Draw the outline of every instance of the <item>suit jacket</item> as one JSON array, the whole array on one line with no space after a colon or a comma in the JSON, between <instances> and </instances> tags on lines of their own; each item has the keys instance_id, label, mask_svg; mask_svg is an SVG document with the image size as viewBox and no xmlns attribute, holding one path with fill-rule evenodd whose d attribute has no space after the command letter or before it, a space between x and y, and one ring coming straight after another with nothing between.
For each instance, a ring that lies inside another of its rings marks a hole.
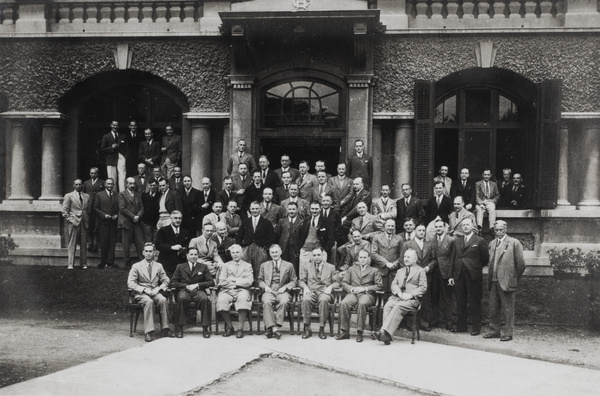
<instances>
[{"instance_id":1,"label":"suit jacket","mask_svg":"<svg viewBox=\"0 0 600 396\"><path fill-rule=\"evenodd\" d=\"M397 268L403 259L400 255L403 239L400 235L393 234L389 240L386 232L380 233L374 236L371 241L371 252L372 266L379 268L380 273L382 277L386 276L390 270L386 265L386 261L392 263Z\"/></svg>"},{"instance_id":2,"label":"suit jacket","mask_svg":"<svg viewBox=\"0 0 600 396\"><path fill-rule=\"evenodd\" d=\"M217 216L217 214L213 212L211 212L203 217L202 224L203 227L206 224L212 224L216 229L216 225L219 221L220 222L226 223L225 213L222 213Z\"/></svg>"},{"instance_id":3,"label":"suit jacket","mask_svg":"<svg viewBox=\"0 0 600 396\"><path fill-rule=\"evenodd\" d=\"M230 155L227 170L227 174L231 175L238 174L238 167L240 163L246 163L248 170L248 175L252 175L255 170L257 170L257 166L253 156L244 151L241 161L239 155L239 151L236 151L234 154Z\"/></svg>"},{"instance_id":4,"label":"suit jacket","mask_svg":"<svg viewBox=\"0 0 600 396\"><path fill-rule=\"evenodd\" d=\"M402 292L401 288L404 283L404 279L407 278L404 292L412 295L416 297L422 297L427 290L427 277L425 271L420 266L413 265L409 273L408 277L406 276L407 268L405 267L399 269L391 285L391 293L398 296Z\"/></svg>"},{"instance_id":5,"label":"suit jacket","mask_svg":"<svg viewBox=\"0 0 600 396\"><path fill-rule=\"evenodd\" d=\"M141 220L143 216L144 209L141 197L139 193L134 191L133 198L128 191L121 191L118 196L119 207L118 228L130 229L130 227L134 224L133 220L135 216L139 216L139 220L137 224L141 225Z\"/></svg>"},{"instance_id":6,"label":"suit jacket","mask_svg":"<svg viewBox=\"0 0 600 396\"><path fill-rule=\"evenodd\" d=\"M238 199L238 195L234 190L236 189L231 189L233 190L229 192L229 197L227 194L226 190L223 190L217 193L215 199L223 204L223 211L226 211L228 205L230 201L234 201L239 204Z\"/></svg>"},{"instance_id":7,"label":"suit jacket","mask_svg":"<svg viewBox=\"0 0 600 396\"><path fill-rule=\"evenodd\" d=\"M369 265L365 266L365 271L361 271L361 265L354 265L348 269L341 283L342 288L348 293L351 293L351 290L356 287L365 287L367 291L357 294L360 295L365 294L374 295L376 291L379 291L383 289L383 285L382 278L378 269L370 266Z\"/></svg>"},{"instance_id":8,"label":"suit jacket","mask_svg":"<svg viewBox=\"0 0 600 396\"><path fill-rule=\"evenodd\" d=\"M203 190L199 190L198 202L199 214L197 221L201 224L203 217L208 214L212 212L212 206L216 199L216 191L210 188L208 195L206 200ZM205 203L209 204L207 208L201 208Z\"/></svg>"},{"instance_id":9,"label":"suit jacket","mask_svg":"<svg viewBox=\"0 0 600 396\"><path fill-rule=\"evenodd\" d=\"M453 202L448 196L442 195L441 203L438 208L437 201L437 196L433 196L427 201L427 205L425 211L424 225L428 225L432 221L438 216L446 223L450 222L449 221L449 216L453 209Z\"/></svg>"},{"instance_id":10,"label":"suit jacket","mask_svg":"<svg viewBox=\"0 0 600 396\"><path fill-rule=\"evenodd\" d=\"M382 215L381 218L385 220L390 218L394 220L397 216L396 202L393 198L388 197L386 202L384 203L382 197L372 200L371 209L371 214L375 215Z\"/></svg>"},{"instance_id":11,"label":"suit jacket","mask_svg":"<svg viewBox=\"0 0 600 396\"><path fill-rule=\"evenodd\" d=\"M166 148L166 151L162 153L162 157L161 164L164 164L168 157L172 163L181 164L182 142L181 136L174 134L170 137L165 135L162 140L162 147Z\"/></svg>"},{"instance_id":12,"label":"suit jacket","mask_svg":"<svg viewBox=\"0 0 600 396\"><path fill-rule=\"evenodd\" d=\"M375 225L375 221L376 217L371 214L367 212L363 218L362 227L359 220L361 220L360 215L352 220L352 229L359 230L363 236L367 236L372 233L376 232Z\"/></svg>"},{"instance_id":13,"label":"suit jacket","mask_svg":"<svg viewBox=\"0 0 600 396\"><path fill-rule=\"evenodd\" d=\"M413 195L410 199L408 206L406 205L406 201L404 197L401 198L396 201L397 212L396 223L396 228L397 232L401 232L403 230L404 222L406 218L413 218L417 222L416 226L423 223L423 214L424 216L421 200Z\"/></svg>"},{"instance_id":14,"label":"suit jacket","mask_svg":"<svg viewBox=\"0 0 600 396\"><path fill-rule=\"evenodd\" d=\"M296 184L298 184L299 190L299 197L308 200L310 199L310 195L312 195L312 190L314 186L318 184L316 176L308 173L304 175L302 182L301 181L301 176L300 174L296 180Z\"/></svg>"},{"instance_id":15,"label":"suit jacket","mask_svg":"<svg viewBox=\"0 0 600 396\"><path fill-rule=\"evenodd\" d=\"M467 219L471 219L474 225L476 221L475 215L471 212L463 208L460 212L452 212L449 216L449 230L454 233L454 235L462 236L463 234L461 225L463 220Z\"/></svg>"},{"instance_id":16,"label":"suit jacket","mask_svg":"<svg viewBox=\"0 0 600 396\"><path fill-rule=\"evenodd\" d=\"M242 182L242 177L238 174L234 174L236 175L232 175L233 185L233 191L237 191L241 189L245 189L249 187L252 183L252 178L250 175L246 175L245 179ZM237 203L240 204L240 202Z\"/></svg>"},{"instance_id":17,"label":"suit jacket","mask_svg":"<svg viewBox=\"0 0 600 396\"><path fill-rule=\"evenodd\" d=\"M186 192L185 188L178 190L178 195L180 196L182 207L182 212L183 218L182 225L184 225L189 229L193 225L197 230L199 222L201 223L198 219L200 215L201 211L200 205L200 196L202 195L200 191L192 187L189 192L190 193Z\"/></svg>"},{"instance_id":18,"label":"suit jacket","mask_svg":"<svg viewBox=\"0 0 600 396\"><path fill-rule=\"evenodd\" d=\"M347 202L340 202L349 195L353 190L353 180L345 176L342 181L338 176L333 176L328 180L328 184L332 187L334 206L339 212L341 210L341 206Z\"/></svg>"},{"instance_id":19,"label":"suit jacket","mask_svg":"<svg viewBox=\"0 0 600 396\"><path fill-rule=\"evenodd\" d=\"M458 179L453 181L451 191L451 198L453 199L457 196L462 196L465 202L465 206L469 204L475 206L476 202L476 192L475 183L471 179L467 179L465 187L462 186L462 180Z\"/></svg>"},{"instance_id":20,"label":"suit jacket","mask_svg":"<svg viewBox=\"0 0 600 396\"><path fill-rule=\"evenodd\" d=\"M301 246L299 243L299 231L302 224L302 220L297 216L293 224L289 221L289 217L287 216L279 219L278 223L275 229L275 233L279 244L284 253L288 247L292 249L294 253L299 253Z\"/></svg>"},{"instance_id":21,"label":"suit jacket","mask_svg":"<svg viewBox=\"0 0 600 396\"><path fill-rule=\"evenodd\" d=\"M452 268L456 238L445 234L441 244L438 240L437 234L435 238L432 242L434 247L435 256L437 263L437 267L439 270L443 279L450 279L453 275Z\"/></svg>"},{"instance_id":22,"label":"suit jacket","mask_svg":"<svg viewBox=\"0 0 600 396\"><path fill-rule=\"evenodd\" d=\"M333 265L329 263L323 262L320 274L318 274L315 265L312 260L308 263L300 267L300 275L298 283L299 287L304 289L307 288L311 291L317 291L322 292L332 284L334 289L338 283L335 280L338 273Z\"/></svg>"},{"instance_id":23,"label":"suit jacket","mask_svg":"<svg viewBox=\"0 0 600 396\"><path fill-rule=\"evenodd\" d=\"M265 187L262 183L259 188L253 183L246 188L243 195L241 209L244 214L249 210L251 203L255 201L262 202L262 195Z\"/></svg>"},{"instance_id":24,"label":"suit jacket","mask_svg":"<svg viewBox=\"0 0 600 396\"><path fill-rule=\"evenodd\" d=\"M485 189L485 184L484 180L481 180L476 183L476 204L482 204L485 200L490 200L497 204L499 200L500 196L499 190L497 186L496 182L489 180L489 193L487 196Z\"/></svg>"},{"instance_id":25,"label":"suit jacket","mask_svg":"<svg viewBox=\"0 0 600 396\"><path fill-rule=\"evenodd\" d=\"M208 266L202 263L198 262L195 263L193 271L190 270L189 261L184 263L178 264L171 280L170 286L178 291L185 290L188 285L198 284L200 290L205 290L215 285L214 279L209 270Z\"/></svg>"},{"instance_id":26,"label":"suit jacket","mask_svg":"<svg viewBox=\"0 0 600 396\"><path fill-rule=\"evenodd\" d=\"M96 194L99 192L104 190L104 183L105 181L99 178L98 178L94 184L92 186L92 181L93 180L89 179L83 182L82 191L90 196L90 203L92 203ZM90 210L91 208L91 204L89 208Z\"/></svg>"},{"instance_id":27,"label":"suit jacket","mask_svg":"<svg viewBox=\"0 0 600 396\"><path fill-rule=\"evenodd\" d=\"M207 240L202 234L200 237L194 238L189 241L189 248L194 247L198 249L198 260L203 263L207 265L211 273L211 274L215 275L217 270L217 266L213 263L217 263L221 264L222 262L221 258L218 252L218 247L217 243L211 238Z\"/></svg>"},{"instance_id":28,"label":"suit jacket","mask_svg":"<svg viewBox=\"0 0 600 396\"><path fill-rule=\"evenodd\" d=\"M525 208L528 198L528 190L526 186L520 185L515 192L513 189L514 185L510 184L501 190L501 195L499 203L499 207L504 207L512 209L521 209ZM515 204L511 203L515 200Z\"/></svg>"},{"instance_id":29,"label":"suit jacket","mask_svg":"<svg viewBox=\"0 0 600 396\"><path fill-rule=\"evenodd\" d=\"M436 261L434 247L432 242L423 240L423 249L420 248L414 239L404 243L401 248L400 257L404 257L404 255L408 249L412 249L416 251L418 256L417 262L416 264L420 267L425 268L429 268L429 275L433 272L437 263ZM400 266L404 266L403 262Z\"/></svg>"},{"instance_id":30,"label":"suit jacket","mask_svg":"<svg viewBox=\"0 0 600 396\"><path fill-rule=\"evenodd\" d=\"M310 205L307 200L298 197L296 202L298 206L298 216L302 219L310 217ZM289 198L281 202L280 217L287 216L287 207L291 199Z\"/></svg>"},{"instance_id":31,"label":"suit jacket","mask_svg":"<svg viewBox=\"0 0 600 396\"><path fill-rule=\"evenodd\" d=\"M358 261L358 255L361 250L365 250L369 253L371 250L370 243L365 240L361 240L361 242L358 246L353 243L348 244L346 249L346 253L344 257L344 261L343 265L339 268L341 272L344 271L351 267L355 263Z\"/></svg>"},{"instance_id":32,"label":"suit jacket","mask_svg":"<svg viewBox=\"0 0 600 396\"><path fill-rule=\"evenodd\" d=\"M328 216L325 217L324 213L324 209L321 210L321 215L327 219L332 225L334 230L337 230L341 225L341 217L338 211L337 212L334 208L330 208L329 211Z\"/></svg>"},{"instance_id":33,"label":"suit jacket","mask_svg":"<svg viewBox=\"0 0 600 396\"><path fill-rule=\"evenodd\" d=\"M81 201L80 201L78 192L74 191L65 195L64 197L62 209L62 215L66 218L69 223L76 227L82 222L85 229L88 229L89 225L89 214L90 196L82 191L81 196Z\"/></svg>"},{"instance_id":34,"label":"suit jacket","mask_svg":"<svg viewBox=\"0 0 600 396\"><path fill-rule=\"evenodd\" d=\"M138 161L146 164L147 168L161 165L160 164L161 156L161 146L157 139L152 139L151 144L150 144L145 140L141 141L138 150Z\"/></svg>"},{"instance_id":35,"label":"suit jacket","mask_svg":"<svg viewBox=\"0 0 600 396\"><path fill-rule=\"evenodd\" d=\"M266 189L267 188L271 188L274 192L276 188L280 186L281 184L279 176L272 170L268 168L266 171L266 179L262 182ZM262 176L262 169L257 170L260 171Z\"/></svg>"},{"instance_id":36,"label":"suit jacket","mask_svg":"<svg viewBox=\"0 0 600 396\"><path fill-rule=\"evenodd\" d=\"M234 238L237 234L238 233L241 226L242 221L239 215L237 214L233 214L233 215L228 212L226 212L225 217L228 234Z\"/></svg>"},{"instance_id":37,"label":"suit jacket","mask_svg":"<svg viewBox=\"0 0 600 396\"><path fill-rule=\"evenodd\" d=\"M434 182L441 181L444 183L443 192L444 195L450 198L451 196L452 183L452 179L448 177L445 177L445 181L444 178L438 175L433 180Z\"/></svg>"},{"instance_id":38,"label":"suit jacket","mask_svg":"<svg viewBox=\"0 0 600 396\"><path fill-rule=\"evenodd\" d=\"M188 231L183 227L179 227L179 235L176 236L172 226L166 226L161 228L157 231L155 243L156 247L159 252L158 259L163 263L165 270L172 273L175 269L177 264L187 261L185 253L190 242L190 237ZM178 251L171 250L171 247L179 244L184 248Z\"/></svg>"},{"instance_id":39,"label":"suit jacket","mask_svg":"<svg viewBox=\"0 0 600 396\"><path fill-rule=\"evenodd\" d=\"M296 180L299 176L299 170L295 168L289 167L287 171L290 172L292 181ZM283 171L282 168L279 168L275 170L275 172L278 176L281 181L282 179L282 175Z\"/></svg>"},{"instance_id":40,"label":"suit jacket","mask_svg":"<svg viewBox=\"0 0 600 396\"><path fill-rule=\"evenodd\" d=\"M335 242L335 238L333 226L322 216L319 216L317 224L317 238L320 244L322 249L324 249L328 256L331 257L331 250ZM304 245L308 236L312 220L312 216L304 219L299 231L298 237L299 239L299 246L301 249Z\"/></svg>"},{"instance_id":41,"label":"suit jacket","mask_svg":"<svg viewBox=\"0 0 600 396\"><path fill-rule=\"evenodd\" d=\"M260 208L260 215L264 218L271 222L271 225L275 228L280 218L281 208L277 205L273 203L270 204L268 212L265 206L264 202L262 202Z\"/></svg>"},{"instance_id":42,"label":"suit jacket","mask_svg":"<svg viewBox=\"0 0 600 396\"><path fill-rule=\"evenodd\" d=\"M137 167L138 161L138 154L140 142L144 140L144 134L138 130L134 139L129 130L125 135L126 145L126 161L127 175L135 175Z\"/></svg>"},{"instance_id":43,"label":"suit jacket","mask_svg":"<svg viewBox=\"0 0 600 396\"><path fill-rule=\"evenodd\" d=\"M167 195L165 199L165 207L168 213L172 213L175 210L182 211L182 205L181 198L178 193L174 190L168 189L166 193Z\"/></svg>"},{"instance_id":44,"label":"suit jacket","mask_svg":"<svg viewBox=\"0 0 600 396\"><path fill-rule=\"evenodd\" d=\"M105 215L109 215L111 216L118 215L119 211L119 200L117 194L113 190L112 198L108 196L108 192L97 193L94 199L93 206L94 211L98 217L98 224L110 224L114 223L116 224L114 220L110 219L105 219Z\"/></svg>"},{"instance_id":45,"label":"suit jacket","mask_svg":"<svg viewBox=\"0 0 600 396\"><path fill-rule=\"evenodd\" d=\"M465 237L459 237L455 242L455 249L453 263L453 278L457 279L460 275L463 268L469 273L472 280L477 281L481 281L482 277L482 268L489 263L489 259L488 244L484 239L478 236L473 233L467 244L464 243Z\"/></svg>"},{"instance_id":46,"label":"suit jacket","mask_svg":"<svg viewBox=\"0 0 600 396\"><path fill-rule=\"evenodd\" d=\"M518 281L524 272L526 267L523 254L523 248L521 243L516 239L505 235L504 240L497 246L498 239L494 239L489 245L489 261L488 284L488 289L496 277L501 289L505 292L512 292L516 291Z\"/></svg>"},{"instance_id":47,"label":"suit jacket","mask_svg":"<svg viewBox=\"0 0 600 396\"><path fill-rule=\"evenodd\" d=\"M268 249L271 244L276 243L276 237L271 223L260 215L255 232L252 222L252 216L251 216L243 221L237 235L236 240L237 243L244 247L255 243L263 248Z\"/></svg>"},{"instance_id":48,"label":"suit jacket","mask_svg":"<svg viewBox=\"0 0 600 396\"><path fill-rule=\"evenodd\" d=\"M348 175L352 180L358 177L361 177L365 185L366 186L370 186L372 181L373 171L372 158L367 154L363 152L362 157L358 158L357 154L355 153L349 156L346 161L346 171Z\"/></svg>"},{"instance_id":49,"label":"suit jacket","mask_svg":"<svg viewBox=\"0 0 600 396\"><path fill-rule=\"evenodd\" d=\"M293 266L290 262L280 260L279 272L280 276L279 288L284 287L288 290L290 290L296 286L297 280L297 276ZM258 278L258 286L263 289L272 285L273 262L272 259L261 264L260 266Z\"/></svg>"},{"instance_id":50,"label":"suit jacket","mask_svg":"<svg viewBox=\"0 0 600 396\"><path fill-rule=\"evenodd\" d=\"M324 190L323 194L319 193L320 186L318 183L313 186L313 188L307 200L311 203L314 202L321 202L323 195L333 195L333 190L331 186L329 184L325 183L323 187L325 189Z\"/></svg>"},{"instance_id":51,"label":"suit jacket","mask_svg":"<svg viewBox=\"0 0 600 396\"><path fill-rule=\"evenodd\" d=\"M368 209L371 205L372 200L371 193L365 188L357 193L355 191L351 191L343 200L346 204L341 207L341 216L346 217L351 220L358 216L358 213L356 207L360 202L364 202L367 206Z\"/></svg>"},{"instance_id":52,"label":"suit jacket","mask_svg":"<svg viewBox=\"0 0 600 396\"><path fill-rule=\"evenodd\" d=\"M135 181L135 191L139 193L140 195L150 190L149 185L150 177L148 177L144 175L143 181L142 183L142 179L139 174L134 176L133 177Z\"/></svg>"},{"instance_id":53,"label":"suit jacket","mask_svg":"<svg viewBox=\"0 0 600 396\"><path fill-rule=\"evenodd\" d=\"M236 288L249 289L254 281L253 269L251 264L242 260L240 260L237 266L233 260L222 265L219 275L218 281L219 287L228 290Z\"/></svg>"},{"instance_id":54,"label":"suit jacket","mask_svg":"<svg viewBox=\"0 0 600 396\"><path fill-rule=\"evenodd\" d=\"M183 176L179 177L179 181L177 183L175 175L174 175L168 180L169 188L176 191L183 189Z\"/></svg>"},{"instance_id":55,"label":"suit jacket","mask_svg":"<svg viewBox=\"0 0 600 396\"><path fill-rule=\"evenodd\" d=\"M142 194L141 198L144 209L144 213L142 217L142 223L149 225L156 226L159 218L159 204L161 193L157 192L153 198L148 191Z\"/></svg>"},{"instance_id":56,"label":"suit jacket","mask_svg":"<svg viewBox=\"0 0 600 396\"><path fill-rule=\"evenodd\" d=\"M283 201L289 198L289 189L286 189L284 185L281 186L276 188L274 192L273 202L274 202L280 205Z\"/></svg>"},{"instance_id":57,"label":"suit jacket","mask_svg":"<svg viewBox=\"0 0 600 396\"><path fill-rule=\"evenodd\" d=\"M148 271L148 264L146 260L141 261L133 264L128 276L127 287L133 291L135 295L142 295L145 289L153 289L166 290L169 284L169 280L161 263L155 261L152 264L152 270L150 274Z\"/></svg>"},{"instance_id":58,"label":"suit jacket","mask_svg":"<svg viewBox=\"0 0 600 396\"><path fill-rule=\"evenodd\" d=\"M119 153L126 155L126 139L125 135L117 134L117 139L114 138L111 132L110 132L102 136L99 152L104 158L105 162L107 166L115 166L117 165ZM112 146L115 142L118 146L113 149Z\"/></svg>"},{"instance_id":59,"label":"suit jacket","mask_svg":"<svg viewBox=\"0 0 600 396\"><path fill-rule=\"evenodd\" d=\"M234 244L235 244L235 240L231 237L227 236L220 241L218 236L215 232L211 239L217 244L217 250L219 255L224 263L229 261L232 259L228 249Z\"/></svg>"}]
</instances>

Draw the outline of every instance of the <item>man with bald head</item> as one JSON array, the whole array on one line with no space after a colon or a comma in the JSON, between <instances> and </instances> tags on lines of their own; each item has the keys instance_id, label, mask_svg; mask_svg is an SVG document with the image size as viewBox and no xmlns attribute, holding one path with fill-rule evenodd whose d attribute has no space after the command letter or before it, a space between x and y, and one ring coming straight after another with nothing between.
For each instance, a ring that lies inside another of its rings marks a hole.
<instances>
[{"instance_id":1,"label":"man with bald head","mask_svg":"<svg viewBox=\"0 0 600 396\"><path fill-rule=\"evenodd\" d=\"M464 236L462 229L462 224L465 219L468 219L474 223L476 222L475 216L472 212L468 211L465 207L465 202L463 196L456 196L453 201L453 206L454 210L449 216L449 235L460 236Z\"/></svg>"},{"instance_id":2,"label":"man with bald head","mask_svg":"<svg viewBox=\"0 0 600 396\"><path fill-rule=\"evenodd\" d=\"M80 264L82 269L87 269L87 252L86 248L88 225L89 227L89 214L90 196L82 191L83 183L81 179L76 179L73 184L74 191L65 195L63 202L62 215L66 219L68 231L68 269L72 271L74 264L74 260L76 249L78 242L80 247Z\"/></svg>"},{"instance_id":3,"label":"man with bald head","mask_svg":"<svg viewBox=\"0 0 600 396\"><path fill-rule=\"evenodd\" d=\"M267 186L263 191L262 197L261 210L261 216L270 222L274 229L276 227L280 217L281 207L273 202L273 189Z\"/></svg>"},{"instance_id":4,"label":"man with bald head","mask_svg":"<svg viewBox=\"0 0 600 396\"><path fill-rule=\"evenodd\" d=\"M281 184L279 176L272 170L269 167L270 162L265 155L259 156L259 170L261 174L261 179L264 186L273 190L274 191Z\"/></svg>"},{"instance_id":5,"label":"man with bald head","mask_svg":"<svg viewBox=\"0 0 600 396\"><path fill-rule=\"evenodd\" d=\"M144 209L141 196L136 190L136 183L133 177L126 178L126 190L120 192L118 198L119 204L118 227L121 231L123 248L123 257L127 268L131 268L130 250L132 239L136 249L138 261L142 259L145 239L142 224L142 218L144 213Z\"/></svg>"}]
</instances>

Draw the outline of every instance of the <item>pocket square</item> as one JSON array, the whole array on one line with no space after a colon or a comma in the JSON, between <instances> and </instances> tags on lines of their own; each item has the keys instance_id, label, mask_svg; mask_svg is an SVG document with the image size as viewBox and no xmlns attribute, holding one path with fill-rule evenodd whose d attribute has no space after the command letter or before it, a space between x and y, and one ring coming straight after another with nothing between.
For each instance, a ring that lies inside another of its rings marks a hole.
<instances>
[{"instance_id":1,"label":"pocket square","mask_svg":"<svg viewBox=\"0 0 600 396\"><path fill-rule=\"evenodd\" d=\"M479 245L475 244L473 245L471 246L473 247L477 247Z\"/></svg>"}]
</instances>

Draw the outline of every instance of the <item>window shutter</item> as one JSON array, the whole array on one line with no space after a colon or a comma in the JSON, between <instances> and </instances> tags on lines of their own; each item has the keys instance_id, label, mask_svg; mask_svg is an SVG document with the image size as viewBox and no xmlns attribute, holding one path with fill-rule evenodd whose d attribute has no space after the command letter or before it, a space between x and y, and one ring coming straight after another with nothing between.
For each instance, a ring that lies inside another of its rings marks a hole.
<instances>
[{"instance_id":1,"label":"window shutter","mask_svg":"<svg viewBox=\"0 0 600 396\"><path fill-rule=\"evenodd\" d=\"M538 173L536 204L537 208L554 208L557 204L558 185L559 141L561 110L561 80L547 80L538 85L538 132L539 140Z\"/></svg>"},{"instance_id":2,"label":"window shutter","mask_svg":"<svg viewBox=\"0 0 600 396\"><path fill-rule=\"evenodd\" d=\"M418 198L423 199L427 198L432 188L433 157L432 154L434 127L434 82L421 80L417 80L415 84L415 120L414 159L414 186L413 186Z\"/></svg>"}]
</instances>

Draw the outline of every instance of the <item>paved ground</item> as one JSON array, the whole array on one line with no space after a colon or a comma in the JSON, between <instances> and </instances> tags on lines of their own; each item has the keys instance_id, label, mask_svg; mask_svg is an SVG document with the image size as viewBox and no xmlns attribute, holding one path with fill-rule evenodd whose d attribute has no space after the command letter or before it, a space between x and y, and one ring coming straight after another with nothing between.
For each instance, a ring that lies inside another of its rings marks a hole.
<instances>
[{"instance_id":1,"label":"paved ground","mask_svg":"<svg viewBox=\"0 0 600 396\"><path fill-rule=\"evenodd\" d=\"M550 395L554 394L587 395L596 393L600 386L600 371L521 358L426 342L418 342L413 346L407 338L398 338L389 346L367 339L360 345L353 340L337 341L333 339L321 340L316 337L306 340L285 333L281 340L267 339L262 335L247 336L243 339L227 338L214 335L207 341L197 331L192 330L182 339L161 339L137 348L133 348L42 377L0 389L0 395L109 395L120 394L175 395L199 389L218 380L224 375L235 372L248 363L267 355L275 355L369 379L382 379L425 393L436 393L462 395Z\"/></svg>"}]
</instances>

